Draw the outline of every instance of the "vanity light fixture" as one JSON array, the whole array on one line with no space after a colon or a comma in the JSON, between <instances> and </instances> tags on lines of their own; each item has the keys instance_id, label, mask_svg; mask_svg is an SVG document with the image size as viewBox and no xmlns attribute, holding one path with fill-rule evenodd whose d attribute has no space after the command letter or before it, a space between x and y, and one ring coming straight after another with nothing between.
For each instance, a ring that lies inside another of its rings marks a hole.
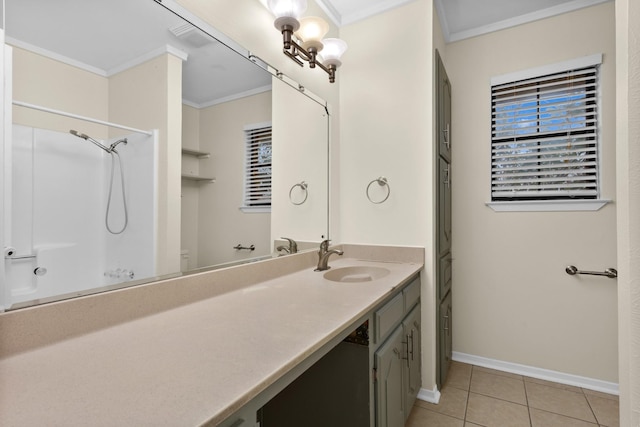
<instances>
[{"instance_id":1,"label":"vanity light fixture","mask_svg":"<svg viewBox=\"0 0 640 427\"><path fill-rule=\"evenodd\" d=\"M319 67L329 75L329 81L334 84L336 71L341 64L340 58L347 48L347 44L342 40L334 38L323 39L329 29L329 25L322 19L317 17L301 17L307 7L307 0L268 0L268 7L276 17L273 25L283 34L283 53L299 65L303 66L305 61L309 63L309 68Z\"/></svg>"}]
</instances>

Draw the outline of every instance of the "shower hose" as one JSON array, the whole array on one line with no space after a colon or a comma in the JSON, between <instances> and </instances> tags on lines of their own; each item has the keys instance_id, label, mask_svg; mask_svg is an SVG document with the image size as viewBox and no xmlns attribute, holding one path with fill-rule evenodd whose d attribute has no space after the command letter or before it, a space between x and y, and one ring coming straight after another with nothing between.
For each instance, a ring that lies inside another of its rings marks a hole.
<instances>
[{"instance_id":1,"label":"shower hose","mask_svg":"<svg viewBox=\"0 0 640 427\"><path fill-rule=\"evenodd\" d=\"M107 205L105 216L105 224L108 231L112 234L121 234L126 228L128 224L128 212L125 194L124 172L121 160L119 154L114 150L112 150L108 152L111 154L111 174ZM120 175L122 196L124 209L124 224L120 230L114 231L109 224L109 218L113 188L114 181L115 161L117 158Z\"/></svg>"}]
</instances>

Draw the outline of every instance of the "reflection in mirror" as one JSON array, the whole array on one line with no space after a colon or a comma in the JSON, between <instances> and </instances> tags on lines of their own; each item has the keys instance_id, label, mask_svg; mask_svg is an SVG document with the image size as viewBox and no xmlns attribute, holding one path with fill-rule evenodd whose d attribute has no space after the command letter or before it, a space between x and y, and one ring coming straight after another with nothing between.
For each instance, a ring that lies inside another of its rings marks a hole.
<instances>
[{"instance_id":1,"label":"reflection in mirror","mask_svg":"<svg viewBox=\"0 0 640 427\"><path fill-rule=\"evenodd\" d=\"M323 103L312 100L209 35L179 16L206 27L169 0L164 1L165 8L154 1L5 0L7 42L12 48L13 125L5 138L4 235L5 268L4 289L0 289L0 308L14 308L141 283L186 271L269 256L285 236L300 241L302 249L328 235L327 195L328 119ZM300 204L300 194L290 194L291 185L304 180L308 185L308 198ZM296 126L285 116L294 112Z\"/></svg>"}]
</instances>

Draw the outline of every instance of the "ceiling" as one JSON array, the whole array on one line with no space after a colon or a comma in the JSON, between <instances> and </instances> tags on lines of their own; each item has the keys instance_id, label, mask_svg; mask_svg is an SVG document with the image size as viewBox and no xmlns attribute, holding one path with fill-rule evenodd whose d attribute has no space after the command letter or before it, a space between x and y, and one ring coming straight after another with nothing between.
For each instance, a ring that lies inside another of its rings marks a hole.
<instances>
[{"instance_id":1,"label":"ceiling","mask_svg":"<svg viewBox=\"0 0 640 427\"><path fill-rule=\"evenodd\" d=\"M605 2L611 0L434 0L438 16L447 42L452 42L548 17ZM343 26L411 2L414 0L315 0L338 26Z\"/></svg>"}]
</instances>

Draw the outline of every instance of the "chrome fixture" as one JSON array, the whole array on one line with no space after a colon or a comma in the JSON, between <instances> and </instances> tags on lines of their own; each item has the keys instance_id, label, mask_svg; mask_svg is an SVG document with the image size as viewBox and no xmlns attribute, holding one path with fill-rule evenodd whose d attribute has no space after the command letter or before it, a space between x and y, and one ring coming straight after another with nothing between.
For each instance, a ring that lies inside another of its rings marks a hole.
<instances>
[{"instance_id":1,"label":"chrome fixture","mask_svg":"<svg viewBox=\"0 0 640 427\"><path fill-rule=\"evenodd\" d=\"M253 245L253 244L248 247L242 246L240 243L233 247L233 249L238 250L245 250L254 251L255 249L255 245Z\"/></svg>"},{"instance_id":2,"label":"chrome fixture","mask_svg":"<svg viewBox=\"0 0 640 427\"><path fill-rule=\"evenodd\" d=\"M304 181L299 182L301 183L297 183L292 186L289 193L289 198L292 204L297 205L301 205L306 202L306 201L308 197L308 184ZM298 202L294 201L294 199L292 195L293 191L298 187L302 190L301 191L304 196L301 201Z\"/></svg>"},{"instance_id":3,"label":"chrome fixture","mask_svg":"<svg viewBox=\"0 0 640 427\"><path fill-rule=\"evenodd\" d=\"M368 185L366 189L366 195L369 201L375 204L380 204L384 202L389 198L391 191L390 186L386 177L381 176L376 179L372 180ZM380 200L376 201L371 197L370 192L371 187L373 183L377 183L381 187L386 187L386 196Z\"/></svg>"},{"instance_id":4,"label":"chrome fixture","mask_svg":"<svg viewBox=\"0 0 640 427\"><path fill-rule=\"evenodd\" d=\"M289 254L294 254L298 252L297 242L295 242L295 240L285 237L281 237L281 239L286 240L289 242L288 248L287 246L278 246L276 249L278 252L283 251Z\"/></svg>"},{"instance_id":5,"label":"chrome fixture","mask_svg":"<svg viewBox=\"0 0 640 427\"><path fill-rule=\"evenodd\" d=\"M120 234L127 228L128 222L128 210L125 192L125 178L121 159L116 147L122 143L127 144L127 139L125 138L118 140L107 147L98 141L85 134L82 134L75 130L68 131L73 135L93 143L95 145L111 155L111 166L110 183L107 201L107 205L105 215L105 226L110 233L115 235ZM114 154L117 158L120 173L121 183L121 189L124 213L124 224L120 230L115 231L110 227L109 220L113 187L114 177L115 163Z\"/></svg>"},{"instance_id":6,"label":"chrome fixture","mask_svg":"<svg viewBox=\"0 0 640 427\"><path fill-rule=\"evenodd\" d=\"M330 269L328 263L329 257L333 254L339 255L343 255L343 251L335 249L330 250L328 249L330 240L327 239L321 242L320 247L318 253L319 258L317 268L313 271L324 271Z\"/></svg>"},{"instance_id":7,"label":"chrome fixture","mask_svg":"<svg viewBox=\"0 0 640 427\"><path fill-rule=\"evenodd\" d=\"M571 265L567 266L565 270L567 274L571 275L582 274L588 275L605 276L609 278L617 278L617 270L613 268L608 268L603 272L590 271L586 271L578 270L576 266Z\"/></svg>"},{"instance_id":8,"label":"chrome fixture","mask_svg":"<svg viewBox=\"0 0 640 427\"><path fill-rule=\"evenodd\" d=\"M127 138L121 139L113 143L108 147L104 145L98 141L85 134L82 134L75 130L68 131L75 136L91 142L103 150L108 153L119 153L114 149L121 143L127 144Z\"/></svg>"},{"instance_id":9,"label":"chrome fixture","mask_svg":"<svg viewBox=\"0 0 640 427\"><path fill-rule=\"evenodd\" d=\"M47 273L47 269L44 267L36 267L33 272L35 276L43 276Z\"/></svg>"},{"instance_id":10,"label":"chrome fixture","mask_svg":"<svg viewBox=\"0 0 640 427\"><path fill-rule=\"evenodd\" d=\"M340 58L347 48L347 44L342 40L335 38L323 38L329 30L329 25L322 19L318 17L307 17L301 18L307 7L307 0L268 0L268 7L275 16L274 26L283 34L283 53L302 67L305 61L309 63L309 68L315 68L316 65L328 74L330 83L334 83L337 68L342 64Z\"/></svg>"}]
</instances>

